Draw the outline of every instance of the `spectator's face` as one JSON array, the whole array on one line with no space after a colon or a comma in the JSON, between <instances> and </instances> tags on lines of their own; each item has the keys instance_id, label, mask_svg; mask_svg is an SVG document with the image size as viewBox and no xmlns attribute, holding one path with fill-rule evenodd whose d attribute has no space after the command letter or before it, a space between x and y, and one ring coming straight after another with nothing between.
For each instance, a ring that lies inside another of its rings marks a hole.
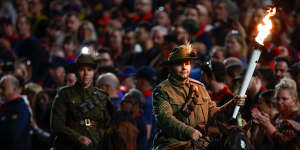
<instances>
[{"instance_id":1,"label":"spectator's face","mask_svg":"<svg viewBox=\"0 0 300 150\"><path fill-rule=\"evenodd\" d=\"M87 24L83 24L80 29L79 31L80 37L82 40L83 41L87 41L91 39L92 32L90 28L89 28Z\"/></svg>"},{"instance_id":2,"label":"spectator's face","mask_svg":"<svg viewBox=\"0 0 300 150\"><path fill-rule=\"evenodd\" d=\"M144 79L140 78L136 78L135 81L136 88L140 90L141 91L145 91L145 85L146 83L144 82L148 82Z\"/></svg>"},{"instance_id":3,"label":"spectator's face","mask_svg":"<svg viewBox=\"0 0 300 150\"><path fill-rule=\"evenodd\" d=\"M152 7L151 0L136 0L135 6L136 8L136 12L140 15L142 16L152 11Z\"/></svg>"},{"instance_id":4,"label":"spectator's face","mask_svg":"<svg viewBox=\"0 0 300 150\"><path fill-rule=\"evenodd\" d=\"M187 18L191 19L197 22L199 21L199 16L197 10L193 8L188 8L186 14Z\"/></svg>"},{"instance_id":5,"label":"spectator's face","mask_svg":"<svg viewBox=\"0 0 300 150\"><path fill-rule=\"evenodd\" d=\"M174 33L176 36L177 41L180 43L184 43L184 42L189 40L189 35L187 31L181 26L177 26L179 27L176 27Z\"/></svg>"},{"instance_id":6,"label":"spectator's face","mask_svg":"<svg viewBox=\"0 0 300 150\"><path fill-rule=\"evenodd\" d=\"M148 40L149 36L148 30L147 32L145 29L146 28L138 28L136 32L136 38L138 43L143 43Z\"/></svg>"},{"instance_id":7,"label":"spectator's face","mask_svg":"<svg viewBox=\"0 0 300 150\"><path fill-rule=\"evenodd\" d=\"M241 44L238 42L237 38L233 37L235 36L230 36L227 40L226 39L225 46L229 56L237 56L235 55L239 56L239 54L242 48Z\"/></svg>"},{"instance_id":8,"label":"spectator's face","mask_svg":"<svg viewBox=\"0 0 300 150\"><path fill-rule=\"evenodd\" d=\"M118 30L113 31L110 35L109 40L109 41L111 48L115 50L119 50L118 47L119 49L118 45L119 47L122 43L122 36L120 31Z\"/></svg>"},{"instance_id":9,"label":"spectator's face","mask_svg":"<svg viewBox=\"0 0 300 150\"><path fill-rule=\"evenodd\" d=\"M19 34L21 35L25 35L26 33L30 32L30 26L27 22L25 17L19 17L17 20L17 29Z\"/></svg>"},{"instance_id":10,"label":"spectator's face","mask_svg":"<svg viewBox=\"0 0 300 150\"><path fill-rule=\"evenodd\" d=\"M29 79L29 71L27 69L25 64L23 63L21 64L19 64L18 67L15 68L14 73L15 74L21 77L23 77L24 81L28 81Z\"/></svg>"},{"instance_id":11,"label":"spectator's face","mask_svg":"<svg viewBox=\"0 0 300 150\"><path fill-rule=\"evenodd\" d=\"M75 74L73 73L68 73L65 77L65 85L67 86L74 85L76 83L77 79Z\"/></svg>"},{"instance_id":12,"label":"spectator's face","mask_svg":"<svg viewBox=\"0 0 300 150\"><path fill-rule=\"evenodd\" d=\"M4 101L8 100L13 96L16 91L15 87L13 87L9 81L9 79L5 79L0 85L0 95L3 96L4 100Z\"/></svg>"},{"instance_id":13,"label":"spectator's face","mask_svg":"<svg viewBox=\"0 0 300 150\"><path fill-rule=\"evenodd\" d=\"M108 53L101 53L98 55L99 61L99 67L109 66L113 66L114 64L112 59Z\"/></svg>"},{"instance_id":14,"label":"spectator's face","mask_svg":"<svg viewBox=\"0 0 300 150\"><path fill-rule=\"evenodd\" d=\"M213 54L212 56L213 60L218 61L223 63L224 61L224 53L220 50L216 50Z\"/></svg>"},{"instance_id":15,"label":"spectator's face","mask_svg":"<svg viewBox=\"0 0 300 150\"><path fill-rule=\"evenodd\" d=\"M264 10L262 9L257 9L254 14L253 18L253 22L256 23L257 23L262 20L262 19L264 16Z\"/></svg>"},{"instance_id":16,"label":"spectator's face","mask_svg":"<svg viewBox=\"0 0 300 150\"><path fill-rule=\"evenodd\" d=\"M289 92L289 91L285 89L280 89L282 90L279 90L276 97L277 101L277 107L280 113L286 114L288 112L293 112L293 109L296 102L296 98L292 97Z\"/></svg>"},{"instance_id":17,"label":"spectator's face","mask_svg":"<svg viewBox=\"0 0 300 150\"><path fill-rule=\"evenodd\" d=\"M83 66L79 68L78 71L79 80L83 83L83 87L85 87L91 85L91 84L93 80L94 72L95 71L92 67L88 66Z\"/></svg>"},{"instance_id":18,"label":"spectator's face","mask_svg":"<svg viewBox=\"0 0 300 150\"><path fill-rule=\"evenodd\" d=\"M80 23L78 18L77 17L73 15L74 16L69 16L66 20L66 28L67 32L73 32L77 31L78 28Z\"/></svg>"},{"instance_id":19,"label":"spectator's face","mask_svg":"<svg viewBox=\"0 0 300 150\"><path fill-rule=\"evenodd\" d=\"M75 43L73 41L69 41L65 43L64 44L63 46L65 54L70 55L68 54L73 54L73 53L75 49Z\"/></svg>"},{"instance_id":20,"label":"spectator's face","mask_svg":"<svg viewBox=\"0 0 300 150\"><path fill-rule=\"evenodd\" d=\"M199 22L201 25L205 23L208 23L209 22L209 18L208 11L206 7L205 7L198 9L200 13L199 16Z\"/></svg>"},{"instance_id":21,"label":"spectator's face","mask_svg":"<svg viewBox=\"0 0 300 150\"><path fill-rule=\"evenodd\" d=\"M280 61L276 63L275 66L275 77L277 82L279 82L282 78L287 77L288 77L288 64L284 61Z\"/></svg>"},{"instance_id":22,"label":"spectator's face","mask_svg":"<svg viewBox=\"0 0 300 150\"><path fill-rule=\"evenodd\" d=\"M27 0L18 0L17 3L17 8L18 12L26 15L27 14L29 9L28 10L28 5Z\"/></svg>"},{"instance_id":23,"label":"spectator's face","mask_svg":"<svg viewBox=\"0 0 300 150\"><path fill-rule=\"evenodd\" d=\"M96 53L95 46L91 45L87 46L87 48L88 48L91 55L93 56L97 56L99 54Z\"/></svg>"},{"instance_id":24,"label":"spectator's face","mask_svg":"<svg viewBox=\"0 0 300 150\"><path fill-rule=\"evenodd\" d=\"M47 29L47 34L50 38L55 39L57 39L58 36L57 31L59 31L55 28L50 27L48 28Z\"/></svg>"},{"instance_id":25,"label":"spectator's face","mask_svg":"<svg viewBox=\"0 0 300 150\"><path fill-rule=\"evenodd\" d=\"M131 32L127 32L124 36L123 40L124 48L128 48L124 50L130 50L128 51L132 50L132 49L134 46L136 41L135 40L135 36L133 31L129 31Z\"/></svg>"},{"instance_id":26,"label":"spectator's face","mask_svg":"<svg viewBox=\"0 0 300 150\"><path fill-rule=\"evenodd\" d=\"M40 108L44 110L45 108L46 110L46 107L49 103L50 102L49 97L46 93L43 93L40 98L40 100L39 104Z\"/></svg>"},{"instance_id":27,"label":"spectator's face","mask_svg":"<svg viewBox=\"0 0 300 150\"><path fill-rule=\"evenodd\" d=\"M106 85L105 82L103 78L99 80L97 84L98 84L98 88L106 92L110 92L110 87L107 83Z\"/></svg>"},{"instance_id":28,"label":"spectator's face","mask_svg":"<svg viewBox=\"0 0 300 150\"><path fill-rule=\"evenodd\" d=\"M127 77L129 78L125 78L122 82L121 84L125 86L127 89L128 90L129 90L135 87L134 79L131 77Z\"/></svg>"},{"instance_id":29,"label":"spectator's face","mask_svg":"<svg viewBox=\"0 0 300 150\"><path fill-rule=\"evenodd\" d=\"M167 27L170 25L170 19L168 15L165 11L159 11L156 16L156 24L159 25Z\"/></svg>"},{"instance_id":30,"label":"spectator's face","mask_svg":"<svg viewBox=\"0 0 300 150\"><path fill-rule=\"evenodd\" d=\"M123 0L113 0L113 2L114 6L118 6L122 4Z\"/></svg>"},{"instance_id":31,"label":"spectator's face","mask_svg":"<svg viewBox=\"0 0 300 150\"><path fill-rule=\"evenodd\" d=\"M64 67L60 67L56 68L55 72L55 76L57 83L62 84L64 83L65 74L65 70Z\"/></svg>"},{"instance_id":32,"label":"spectator's face","mask_svg":"<svg viewBox=\"0 0 300 150\"><path fill-rule=\"evenodd\" d=\"M163 47L164 41L164 35L163 31L159 30L156 30L153 34L152 41L153 39L154 48L159 49L161 49Z\"/></svg>"},{"instance_id":33,"label":"spectator's face","mask_svg":"<svg viewBox=\"0 0 300 150\"><path fill-rule=\"evenodd\" d=\"M228 11L226 7L226 4L224 2L220 2L216 4L215 11L215 16L216 20L221 21L225 21L228 15Z\"/></svg>"},{"instance_id":34,"label":"spectator's face","mask_svg":"<svg viewBox=\"0 0 300 150\"><path fill-rule=\"evenodd\" d=\"M13 33L13 26L10 24L5 24L1 27L3 28L3 33L4 31L5 36L10 37L11 37L11 36Z\"/></svg>"},{"instance_id":35,"label":"spectator's face","mask_svg":"<svg viewBox=\"0 0 300 150\"><path fill-rule=\"evenodd\" d=\"M183 24L184 20L185 22L186 16L182 14L183 15L180 15L176 16L176 20L175 20L174 24L179 24L179 25Z\"/></svg>"},{"instance_id":36,"label":"spectator's face","mask_svg":"<svg viewBox=\"0 0 300 150\"><path fill-rule=\"evenodd\" d=\"M270 115L272 115L272 104L268 104L264 101L267 101L265 99L261 97L260 101L259 99L260 102L258 106L260 110L261 110L266 113Z\"/></svg>"},{"instance_id":37,"label":"spectator's face","mask_svg":"<svg viewBox=\"0 0 300 150\"><path fill-rule=\"evenodd\" d=\"M186 61L181 62L177 64L174 64L172 67L174 73L178 78L179 76L179 79L183 80L188 78L190 74L191 68L191 62L190 60L186 60Z\"/></svg>"},{"instance_id":38,"label":"spectator's face","mask_svg":"<svg viewBox=\"0 0 300 150\"><path fill-rule=\"evenodd\" d=\"M40 1L38 0L31 0L29 4L29 7L31 11L33 14L38 13L40 13L42 10L42 5Z\"/></svg>"}]
</instances>

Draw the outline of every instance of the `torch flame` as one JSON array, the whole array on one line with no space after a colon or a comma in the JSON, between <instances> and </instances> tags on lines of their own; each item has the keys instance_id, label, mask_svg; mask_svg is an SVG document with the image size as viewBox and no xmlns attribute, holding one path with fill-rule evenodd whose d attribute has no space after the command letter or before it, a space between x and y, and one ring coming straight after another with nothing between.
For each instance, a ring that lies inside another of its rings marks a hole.
<instances>
[{"instance_id":1,"label":"torch flame","mask_svg":"<svg viewBox=\"0 0 300 150\"><path fill-rule=\"evenodd\" d=\"M276 10L275 6L274 8L271 8L267 10L267 13L263 19L263 23L260 23L257 27L259 32L258 33L255 39L255 41L262 45L264 45L264 41L266 37L270 34L270 30L272 29L272 23L270 19L270 17L275 15L276 11Z\"/></svg>"}]
</instances>

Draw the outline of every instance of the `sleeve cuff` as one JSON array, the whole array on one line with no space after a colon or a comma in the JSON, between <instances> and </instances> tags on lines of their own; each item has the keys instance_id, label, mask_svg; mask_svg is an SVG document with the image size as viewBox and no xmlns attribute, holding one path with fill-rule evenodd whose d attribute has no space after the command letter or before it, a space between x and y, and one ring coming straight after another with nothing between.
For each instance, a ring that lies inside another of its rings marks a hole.
<instances>
[{"instance_id":1,"label":"sleeve cuff","mask_svg":"<svg viewBox=\"0 0 300 150\"><path fill-rule=\"evenodd\" d=\"M191 138L192 134L193 133L195 129L191 127L186 128L186 131L185 132L188 138Z\"/></svg>"}]
</instances>

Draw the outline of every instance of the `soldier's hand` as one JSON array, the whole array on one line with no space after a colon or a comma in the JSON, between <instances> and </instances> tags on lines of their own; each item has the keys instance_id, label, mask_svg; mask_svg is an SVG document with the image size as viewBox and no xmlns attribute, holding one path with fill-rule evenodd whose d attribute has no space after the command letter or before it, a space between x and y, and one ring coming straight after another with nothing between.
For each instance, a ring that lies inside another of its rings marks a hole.
<instances>
[{"instance_id":1,"label":"soldier's hand","mask_svg":"<svg viewBox=\"0 0 300 150\"><path fill-rule=\"evenodd\" d=\"M234 96L233 100L236 105L240 106L244 106L245 104L245 100L247 97L247 95L241 96L237 95L235 96Z\"/></svg>"},{"instance_id":2,"label":"soldier's hand","mask_svg":"<svg viewBox=\"0 0 300 150\"><path fill-rule=\"evenodd\" d=\"M202 135L200 131L196 130L194 130L194 132L192 134L192 138L195 142L196 141L201 137L202 137Z\"/></svg>"},{"instance_id":3,"label":"soldier's hand","mask_svg":"<svg viewBox=\"0 0 300 150\"><path fill-rule=\"evenodd\" d=\"M80 136L79 139L78 139L80 143L86 146L90 145L92 142L88 137L84 136Z\"/></svg>"}]
</instances>

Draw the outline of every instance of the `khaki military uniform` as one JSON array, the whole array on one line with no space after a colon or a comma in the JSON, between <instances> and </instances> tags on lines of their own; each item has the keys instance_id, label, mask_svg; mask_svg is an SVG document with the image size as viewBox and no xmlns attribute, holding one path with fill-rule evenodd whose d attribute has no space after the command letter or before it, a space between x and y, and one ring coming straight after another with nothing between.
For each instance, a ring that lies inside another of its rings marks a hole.
<instances>
[{"instance_id":1,"label":"khaki military uniform","mask_svg":"<svg viewBox=\"0 0 300 150\"><path fill-rule=\"evenodd\" d=\"M205 125L212 120L216 119L222 121L229 120L232 115L234 109L234 105L233 101L229 101L228 103L221 107L216 107L215 102L211 101L210 97L206 90L204 85L198 81L193 79L189 78L183 82L177 80L171 76L167 77L169 78L162 82L154 89L153 96L153 111L155 115L156 122L158 129L154 141L154 149L160 150L171 149L183 149L187 147L191 146L191 136L195 128ZM180 111L185 103L188 95L189 89L191 85L195 86L197 90L198 95L194 109L188 117L183 117L180 112ZM203 137L200 141L203 148L208 145L207 141Z\"/></svg>"},{"instance_id":2,"label":"khaki military uniform","mask_svg":"<svg viewBox=\"0 0 300 150\"><path fill-rule=\"evenodd\" d=\"M110 105L108 95L104 92L92 86L86 89L83 89L78 82L73 86L60 89L53 103L51 114L51 129L57 137L54 145L55 149L73 150L84 149L95 149L102 139L106 128L108 128L111 121L111 117L106 106ZM80 144L78 140L80 136L85 136L91 139L92 143L88 147Z\"/></svg>"}]
</instances>

